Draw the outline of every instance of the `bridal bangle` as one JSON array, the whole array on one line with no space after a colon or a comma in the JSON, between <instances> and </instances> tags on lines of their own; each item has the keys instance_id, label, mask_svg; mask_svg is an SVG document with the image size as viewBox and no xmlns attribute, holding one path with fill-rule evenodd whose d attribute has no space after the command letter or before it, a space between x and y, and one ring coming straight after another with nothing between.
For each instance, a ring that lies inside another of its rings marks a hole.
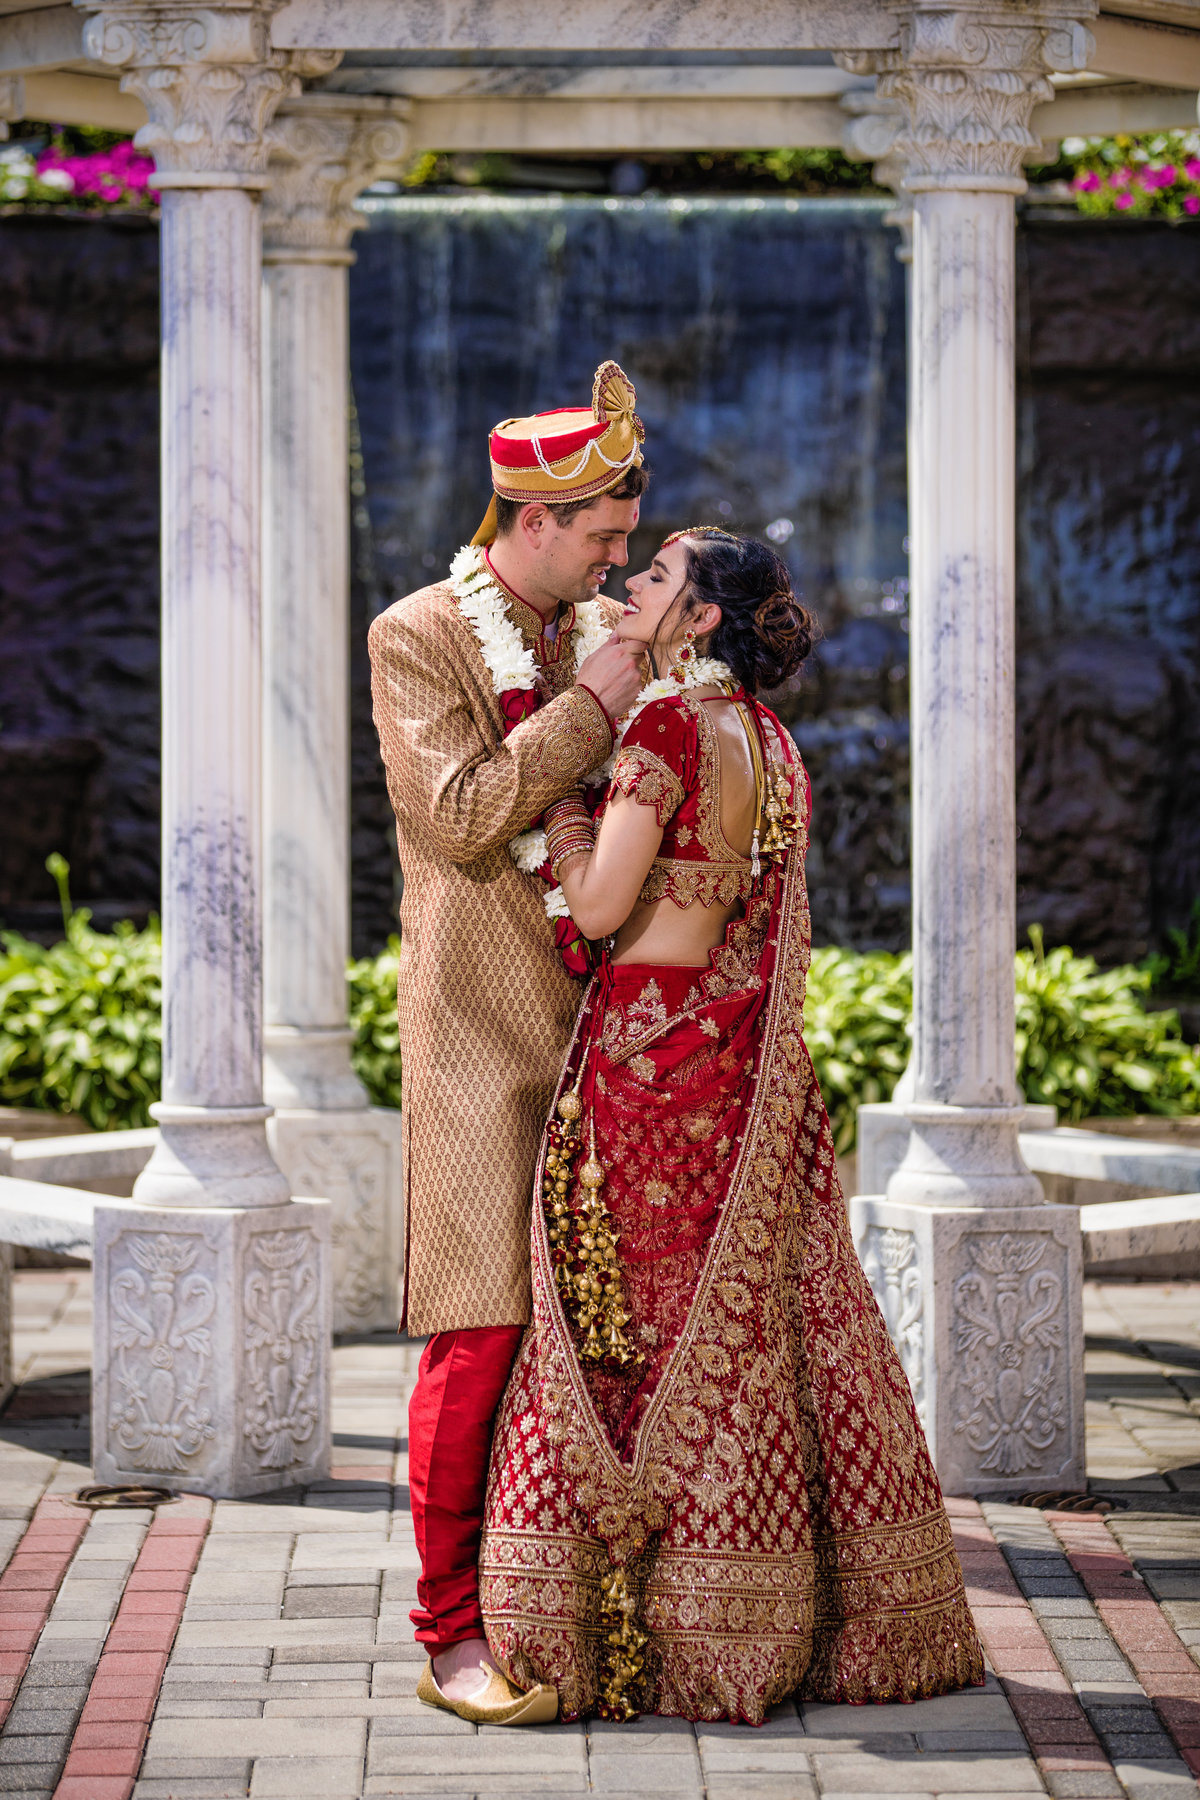
<instances>
[{"instance_id":1,"label":"bridal bangle","mask_svg":"<svg viewBox=\"0 0 1200 1800\"><path fill-rule=\"evenodd\" d=\"M561 866L572 857L581 854L591 854L595 846L595 835L591 817L582 799L572 796L548 809L545 818L545 831L548 857L554 879L558 880Z\"/></svg>"}]
</instances>

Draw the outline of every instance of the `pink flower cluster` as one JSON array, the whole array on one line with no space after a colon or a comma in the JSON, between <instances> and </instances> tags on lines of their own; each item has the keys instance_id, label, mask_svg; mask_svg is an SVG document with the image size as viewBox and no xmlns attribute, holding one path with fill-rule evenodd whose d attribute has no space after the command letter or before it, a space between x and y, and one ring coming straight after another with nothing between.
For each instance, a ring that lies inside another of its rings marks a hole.
<instances>
[{"instance_id":1,"label":"pink flower cluster","mask_svg":"<svg viewBox=\"0 0 1200 1800\"><path fill-rule=\"evenodd\" d=\"M153 161L136 150L131 142L125 141L106 150L76 155L66 154L52 147L43 151L37 159L37 175L43 178L49 171L70 178L70 191L77 196L91 197L110 204L125 201L145 201L152 198L154 167Z\"/></svg>"},{"instance_id":2,"label":"pink flower cluster","mask_svg":"<svg viewBox=\"0 0 1200 1800\"><path fill-rule=\"evenodd\" d=\"M1138 166L1122 165L1105 174L1093 168L1082 169L1076 173L1071 182L1072 191L1084 195L1103 194L1106 190L1112 197L1112 206L1119 211L1128 211L1135 206L1135 189L1149 196L1174 189L1186 181L1200 186L1200 157L1188 156L1181 167L1171 161L1156 167L1146 164ZM1200 193L1186 193L1179 196L1184 213L1194 216L1200 215Z\"/></svg>"}]
</instances>

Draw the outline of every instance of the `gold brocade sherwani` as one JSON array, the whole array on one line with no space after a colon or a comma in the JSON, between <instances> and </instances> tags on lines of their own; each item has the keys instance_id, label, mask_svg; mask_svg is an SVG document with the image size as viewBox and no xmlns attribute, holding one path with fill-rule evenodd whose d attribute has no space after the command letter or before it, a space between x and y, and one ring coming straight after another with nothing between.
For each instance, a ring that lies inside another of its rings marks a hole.
<instances>
[{"instance_id":1,"label":"gold brocade sherwani","mask_svg":"<svg viewBox=\"0 0 1200 1800\"><path fill-rule=\"evenodd\" d=\"M369 632L374 712L393 807L404 883L398 988L407 1198L406 1319L411 1334L528 1323L530 1315L529 1229L533 1174L545 1118L582 994L562 965L545 910L545 882L516 869L508 843L608 755L612 738L603 711L586 691L574 687L573 609L560 612L558 638L547 644L538 615L514 600L509 610L542 669L550 701L504 737L501 709L475 636L447 583L438 583L399 601L374 621Z\"/></svg>"}]
</instances>

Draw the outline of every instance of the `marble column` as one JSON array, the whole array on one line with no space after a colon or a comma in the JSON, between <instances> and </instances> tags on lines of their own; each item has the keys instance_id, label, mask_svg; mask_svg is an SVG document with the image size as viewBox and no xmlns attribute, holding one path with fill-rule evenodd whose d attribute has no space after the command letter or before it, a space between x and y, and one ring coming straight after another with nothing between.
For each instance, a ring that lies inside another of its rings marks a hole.
<instances>
[{"instance_id":1,"label":"marble column","mask_svg":"<svg viewBox=\"0 0 1200 1800\"><path fill-rule=\"evenodd\" d=\"M100 1481L155 1480L190 1491L235 1497L293 1485L327 1472L329 1457L329 1205L321 1199L294 1200L268 1145L262 1087L261 403L261 191L267 182L265 129L275 108L297 83L284 57L270 49L268 9L253 3L187 8L121 0L98 9L84 29L86 55L122 71L121 86L143 101L150 119L136 141L154 157L162 195L163 989L164 1060L159 1143L128 1201L96 1207L93 1464Z\"/></svg>"},{"instance_id":2,"label":"marble column","mask_svg":"<svg viewBox=\"0 0 1200 1800\"><path fill-rule=\"evenodd\" d=\"M883 1195L860 1195L850 1203L854 1237L910 1377L943 1484L953 1494L1078 1486L1084 1481L1080 1232L1077 1209L1044 1205L1039 1183L1022 1161L1017 1136L1023 1110L1014 1067L1015 830L1014 793L1014 209L1033 105L1049 96L1048 69L1083 67L1091 39L1077 19L986 4L939 7L917 0L902 10L900 48L878 60L880 95L902 102L906 119L894 146L913 207L910 466L914 1009L912 1062L903 1106L908 1146Z\"/></svg>"},{"instance_id":3,"label":"marble column","mask_svg":"<svg viewBox=\"0 0 1200 1800\"><path fill-rule=\"evenodd\" d=\"M295 1191L320 1193L332 1202L334 1330L350 1332L396 1326L403 1248L403 1198L399 1112L372 1107L351 1066L345 977L349 943L349 597L347 276L352 232L363 222L352 206L356 193L404 159L406 102L320 93L285 100L269 129L271 183L263 204L266 429L264 578L266 831L264 1096L275 1109L267 1130L272 1150Z\"/></svg>"}]
</instances>

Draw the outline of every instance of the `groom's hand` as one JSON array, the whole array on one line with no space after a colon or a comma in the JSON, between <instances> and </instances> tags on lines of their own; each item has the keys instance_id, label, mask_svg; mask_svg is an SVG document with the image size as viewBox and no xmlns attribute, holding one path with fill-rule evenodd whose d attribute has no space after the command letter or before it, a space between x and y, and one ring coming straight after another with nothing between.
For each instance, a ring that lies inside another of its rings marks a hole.
<instances>
[{"instance_id":1,"label":"groom's hand","mask_svg":"<svg viewBox=\"0 0 1200 1800\"><path fill-rule=\"evenodd\" d=\"M604 645L586 658L576 672L576 681L590 690L613 718L619 718L630 708L642 686L641 663L642 646L621 641L615 634Z\"/></svg>"}]
</instances>

